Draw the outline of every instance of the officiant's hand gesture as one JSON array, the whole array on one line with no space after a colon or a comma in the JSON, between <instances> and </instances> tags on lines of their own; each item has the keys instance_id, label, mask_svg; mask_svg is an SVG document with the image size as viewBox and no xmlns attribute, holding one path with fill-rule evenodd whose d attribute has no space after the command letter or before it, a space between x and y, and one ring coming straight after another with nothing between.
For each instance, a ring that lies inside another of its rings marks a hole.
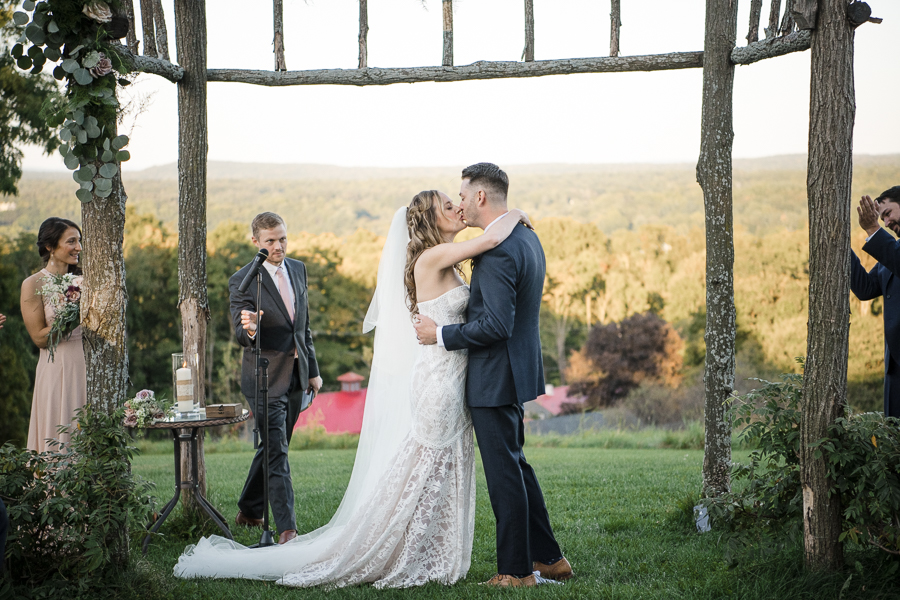
<instances>
[{"instance_id":1,"label":"officiant's hand gesture","mask_svg":"<svg viewBox=\"0 0 900 600\"><path fill-rule=\"evenodd\" d=\"M257 314L253 311L241 310L241 322L243 329L247 330L250 336L255 335L257 328ZM264 316L264 311L259 311L260 316Z\"/></svg>"}]
</instances>

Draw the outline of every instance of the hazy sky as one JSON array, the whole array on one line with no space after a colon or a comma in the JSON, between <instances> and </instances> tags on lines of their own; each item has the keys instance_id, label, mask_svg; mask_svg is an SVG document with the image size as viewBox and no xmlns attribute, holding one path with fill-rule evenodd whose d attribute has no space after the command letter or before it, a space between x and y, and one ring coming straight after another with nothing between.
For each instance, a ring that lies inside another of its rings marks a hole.
<instances>
[{"instance_id":1,"label":"hazy sky","mask_svg":"<svg viewBox=\"0 0 900 600\"><path fill-rule=\"evenodd\" d=\"M209 83L209 159L252 162L330 164L348 166L409 166L464 165L486 160L502 164L541 163L695 162L699 152L702 70L692 69L668 72L570 75L527 79L411 84L366 87L318 86L271 88L233 83ZM740 158L807 152L809 51L737 68L735 83L734 156ZM856 32L855 68L857 108L853 151L860 154L900 153L900 1L870 0L874 16L884 17L883 25L863 24ZM357 63L358 5L357 0L284 0L286 62L289 69L355 68ZM442 56L441 0L372 0L369 4L369 67L438 66ZM272 6L268 1L207 0L209 67L272 70ZM703 49L705 0L625 0L622 4L621 56ZM609 2L605 0L535 0L535 60L608 55L609 46ZM523 0L456 0L454 15L454 56L457 66L481 60L519 60L524 46ZM154 75L142 75L122 98L148 104L143 113L126 120L121 132L131 134L131 156L126 172L177 160L177 98L175 85ZM58 157L46 158L33 148L26 153L25 169L65 169ZM740 0L738 45L746 44L750 1ZM171 55L176 58L172 0L165 0Z\"/></svg>"}]
</instances>

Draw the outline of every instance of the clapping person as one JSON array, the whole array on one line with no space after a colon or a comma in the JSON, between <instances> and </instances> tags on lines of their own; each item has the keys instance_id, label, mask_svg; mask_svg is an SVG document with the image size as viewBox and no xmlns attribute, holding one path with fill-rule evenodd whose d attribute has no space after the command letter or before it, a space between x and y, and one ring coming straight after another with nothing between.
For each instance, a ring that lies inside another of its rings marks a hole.
<instances>
[{"instance_id":1,"label":"clapping person","mask_svg":"<svg viewBox=\"0 0 900 600\"><path fill-rule=\"evenodd\" d=\"M37 367L27 445L28 449L40 452L51 450L50 440L69 441L68 434L58 434L58 426L71 424L75 417L75 411L86 403L86 372L81 330L77 325L81 283L79 257L82 249L80 228L72 221L52 216L41 224L38 235L37 248L45 267L22 282L20 303L23 321L32 340L41 351Z\"/></svg>"}]
</instances>

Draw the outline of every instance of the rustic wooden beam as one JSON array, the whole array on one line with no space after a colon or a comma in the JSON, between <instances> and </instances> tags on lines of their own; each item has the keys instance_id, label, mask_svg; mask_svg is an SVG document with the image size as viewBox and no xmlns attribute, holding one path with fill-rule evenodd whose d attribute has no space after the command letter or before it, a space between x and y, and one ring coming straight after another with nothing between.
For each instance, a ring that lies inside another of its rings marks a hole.
<instances>
[{"instance_id":1,"label":"rustic wooden beam","mask_svg":"<svg viewBox=\"0 0 900 600\"><path fill-rule=\"evenodd\" d=\"M170 60L168 48L167 31L161 0L153 0L153 10L157 51L158 57L169 62Z\"/></svg>"},{"instance_id":2,"label":"rustic wooden beam","mask_svg":"<svg viewBox=\"0 0 900 600\"><path fill-rule=\"evenodd\" d=\"M140 5L144 48L143 49L143 55L155 58L158 56L154 30L154 0L140 0Z\"/></svg>"},{"instance_id":3,"label":"rustic wooden beam","mask_svg":"<svg viewBox=\"0 0 900 600\"><path fill-rule=\"evenodd\" d=\"M769 23L767 28L765 28L765 35L766 39L774 38L778 36L778 30L780 19L779 20L780 14L781 0L772 0L771 3L769 15Z\"/></svg>"},{"instance_id":4,"label":"rustic wooden beam","mask_svg":"<svg viewBox=\"0 0 900 600\"><path fill-rule=\"evenodd\" d=\"M444 82L508 78L516 78L585 73L651 71L701 68L703 64L703 51L653 55L552 60L528 62L493 61L480 61L469 65L453 67L386 68L350 69L329 69L281 72L229 69L209 69L208 82L234 82L268 86L317 85L350 85L361 86L424 82Z\"/></svg>"},{"instance_id":5,"label":"rustic wooden beam","mask_svg":"<svg viewBox=\"0 0 900 600\"><path fill-rule=\"evenodd\" d=\"M810 48L810 30L794 32L786 36L762 40L743 47L734 48L731 52L732 63L745 65L795 52L805 51Z\"/></svg>"},{"instance_id":6,"label":"rustic wooden beam","mask_svg":"<svg viewBox=\"0 0 900 600\"><path fill-rule=\"evenodd\" d=\"M794 28L794 23L792 11L793 0L786 0L785 8L779 31L779 36L784 36L793 32Z\"/></svg>"},{"instance_id":7,"label":"rustic wooden beam","mask_svg":"<svg viewBox=\"0 0 900 600\"><path fill-rule=\"evenodd\" d=\"M367 67L367 34L369 29L368 25L367 0L359 0L359 33L358 37L359 49L358 69L364 69Z\"/></svg>"},{"instance_id":8,"label":"rustic wooden beam","mask_svg":"<svg viewBox=\"0 0 900 600\"><path fill-rule=\"evenodd\" d=\"M442 4L443 10L443 42L442 65L446 67L453 67L453 13L452 0L443 0Z\"/></svg>"},{"instance_id":9,"label":"rustic wooden beam","mask_svg":"<svg viewBox=\"0 0 900 600\"><path fill-rule=\"evenodd\" d=\"M138 53L138 43L135 26L135 16L133 0L123 0L122 5L124 15L128 20L128 29L126 35L126 45L132 53Z\"/></svg>"},{"instance_id":10,"label":"rustic wooden beam","mask_svg":"<svg viewBox=\"0 0 900 600\"><path fill-rule=\"evenodd\" d=\"M758 32L761 14L762 0L751 0L749 31L746 39L749 45L759 40Z\"/></svg>"},{"instance_id":11,"label":"rustic wooden beam","mask_svg":"<svg viewBox=\"0 0 900 600\"><path fill-rule=\"evenodd\" d=\"M123 59L131 71L153 74L160 76L174 83L176 83L184 77L184 70L181 66L156 58L146 56L142 56L131 52L125 46L116 44L113 47Z\"/></svg>"},{"instance_id":12,"label":"rustic wooden beam","mask_svg":"<svg viewBox=\"0 0 900 600\"><path fill-rule=\"evenodd\" d=\"M533 4L533 0L525 0L525 39L524 58L525 62L534 62L534 25Z\"/></svg>"},{"instance_id":13,"label":"rustic wooden beam","mask_svg":"<svg viewBox=\"0 0 900 600\"><path fill-rule=\"evenodd\" d=\"M810 30L815 28L818 8L818 0L794 0L792 8L793 18L799 30Z\"/></svg>"},{"instance_id":14,"label":"rustic wooden beam","mask_svg":"<svg viewBox=\"0 0 900 600\"><path fill-rule=\"evenodd\" d=\"M619 55L621 20L621 0L611 0L610 27L610 57L616 57Z\"/></svg>"},{"instance_id":15,"label":"rustic wooden beam","mask_svg":"<svg viewBox=\"0 0 900 600\"><path fill-rule=\"evenodd\" d=\"M275 60L274 71L287 71L286 63L284 53L283 18L283 0L274 0L273 5L274 34L273 41L273 49Z\"/></svg>"}]
</instances>

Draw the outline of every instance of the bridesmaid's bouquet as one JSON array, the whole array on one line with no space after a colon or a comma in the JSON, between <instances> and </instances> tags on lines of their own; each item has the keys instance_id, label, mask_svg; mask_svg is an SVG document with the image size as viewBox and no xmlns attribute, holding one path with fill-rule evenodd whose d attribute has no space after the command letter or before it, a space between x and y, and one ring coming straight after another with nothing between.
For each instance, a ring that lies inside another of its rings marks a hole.
<instances>
[{"instance_id":1,"label":"bridesmaid's bouquet","mask_svg":"<svg viewBox=\"0 0 900 600\"><path fill-rule=\"evenodd\" d=\"M124 425L128 427L144 427L152 424L158 420L165 419L168 413L165 398L157 399L153 391L145 389L137 393L135 397L125 402L125 406Z\"/></svg>"},{"instance_id":2,"label":"bridesmaid's bouquet","mask_svg":"<svg viewBox=\"0 0 900 600\"><path fill-rule=\"evenodd\" d=\"M46 298L49 304L53 307L55 315L52 323L47 346L50 356L50 360L54 361L54 353L60 342L68 339L80 321L80 310L81 288L83 277L69 273L59 275L51 275L44 278L46 282L37 293Z\"/></svg>"}]
</instances>

